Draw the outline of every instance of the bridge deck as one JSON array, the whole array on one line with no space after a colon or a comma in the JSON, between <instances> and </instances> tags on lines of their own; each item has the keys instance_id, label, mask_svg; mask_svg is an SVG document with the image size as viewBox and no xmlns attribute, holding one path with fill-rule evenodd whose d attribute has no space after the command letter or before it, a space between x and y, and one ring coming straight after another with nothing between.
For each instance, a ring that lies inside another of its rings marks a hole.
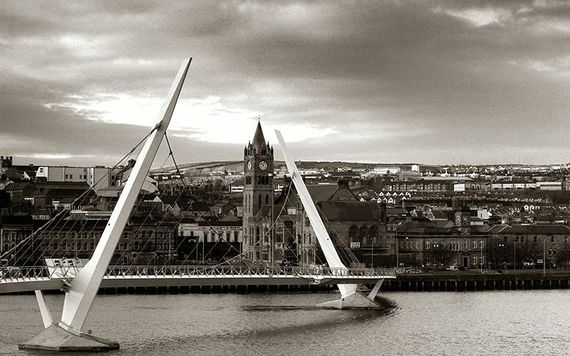
<instances>
[{"instance_id":1,"label":"bridge deck","mask_svg":"<svg viewBox=\"0 0 570 356\"><path fill-rule=\"evenodd\" d=\"M238 268L216 267L177 267L173 266L156 268L155 267L115 267L109 269L101 284L100 288L140 287L197 286L254 285L297 285L320 284L372 284L381 279L395 278L394 270L353 269L345 270L335 270L328 268L301 268L297 267L287 268L280 267L272 268ZM37 290L59 290L64 288L65 283L73 279L79 269L75 268L20 267L0 268L0 294L23 292Z\"/></svg>"}]
</instances>

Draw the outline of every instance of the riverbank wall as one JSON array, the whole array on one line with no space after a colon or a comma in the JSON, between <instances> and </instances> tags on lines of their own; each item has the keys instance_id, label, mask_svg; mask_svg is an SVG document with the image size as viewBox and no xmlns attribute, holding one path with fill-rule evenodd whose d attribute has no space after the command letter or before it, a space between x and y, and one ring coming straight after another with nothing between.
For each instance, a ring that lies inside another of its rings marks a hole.
<instances>
[{"instance_id":1,"label":"riverbank wall","mask_svg":"<svg viewBox=\"0 0 570 356\"><path fill-rule=\"evenodd\" d=\"M398 275L397 279L389 280L385 280L382 286L381 290L386 291L409 291L413 292L430 291L474 291L497 290L524 290L547 289L566 289L570 288L570 273L567 271L543 273L533 271L529 272L522 272L500 273L431 273L404 274Z\"/></svg>"}]
</instances>

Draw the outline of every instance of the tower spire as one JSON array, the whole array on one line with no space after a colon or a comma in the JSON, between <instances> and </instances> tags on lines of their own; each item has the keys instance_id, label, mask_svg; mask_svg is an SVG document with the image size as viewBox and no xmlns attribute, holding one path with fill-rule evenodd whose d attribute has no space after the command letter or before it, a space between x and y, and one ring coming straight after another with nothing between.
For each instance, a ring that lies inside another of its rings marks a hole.
<instances>
[{"instance_id":1,"label":"tower spire","mask_svg":"<svg viewBox=\"0 0 570 356\"><path fill-rule=\"evenodd\" d=\"M257 126L252 143L255 146L262 146L266 144L266 143L263 132L260 122L260 120L258 117L258 122Z\"/></svg>"}]
</instances>

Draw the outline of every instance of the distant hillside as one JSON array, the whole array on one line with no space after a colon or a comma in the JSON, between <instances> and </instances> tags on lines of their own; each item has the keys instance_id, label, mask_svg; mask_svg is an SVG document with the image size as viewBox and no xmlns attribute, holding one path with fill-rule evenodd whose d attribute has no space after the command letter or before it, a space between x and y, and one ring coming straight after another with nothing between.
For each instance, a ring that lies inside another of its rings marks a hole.
<instances>
[{"instance_id":1,"label":"distant hillside","mask_svg":"<svg viewBox=\"0 0 570 356\"><path fill-rule=\"evenodd\" d=\"M381 166L397 166L409 163L361 163L357 162L327 161L297 161L297 165L299 169L321 169L335 170L342 167L354 169L363 169ZM179 164L180 171L194 171L212 170L243 171L243 161L216 161ZM152 174L161 173L174 173L176 170L174 166L169 166L158 169L151 170ZM285 165L285 161L275 161L275 167L277 168Z\"/></svg>"}]
</instances>

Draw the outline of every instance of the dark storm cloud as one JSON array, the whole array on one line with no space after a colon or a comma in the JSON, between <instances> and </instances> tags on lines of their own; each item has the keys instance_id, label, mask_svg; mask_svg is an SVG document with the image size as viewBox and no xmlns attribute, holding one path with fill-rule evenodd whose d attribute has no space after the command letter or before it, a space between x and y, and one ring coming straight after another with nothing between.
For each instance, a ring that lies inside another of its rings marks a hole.
<instances>
[{"instance_id":1,"label":"dark storm cloud","mask_svg":"<svg viewBox=\"0 0 570 356\"><path fill-rule=\"evenodd\" d=\"M570 129L568 91L570 84L570 7L563 2L495 1L381 2L370 1L262 2L128 2L20 2L0 3L0 118L2 125L0 148L4 154L69 153L92 157L83 160L111 163L144 135L144 128L85 120L86 112L73 110L61 104L102 95L123 94L146 97L163 97L182 58L192 54L194 60L184 97L193 98L219 97L226 109L261 113L265 130L289 122L335 131L327 136L295 143L295 155L302 159L336 159L378 161L463 162L544 162L565 161L570 151L565 133ZM240 147L173 138L182 161L240 158Z\"/></svg>"}]
</instances>

